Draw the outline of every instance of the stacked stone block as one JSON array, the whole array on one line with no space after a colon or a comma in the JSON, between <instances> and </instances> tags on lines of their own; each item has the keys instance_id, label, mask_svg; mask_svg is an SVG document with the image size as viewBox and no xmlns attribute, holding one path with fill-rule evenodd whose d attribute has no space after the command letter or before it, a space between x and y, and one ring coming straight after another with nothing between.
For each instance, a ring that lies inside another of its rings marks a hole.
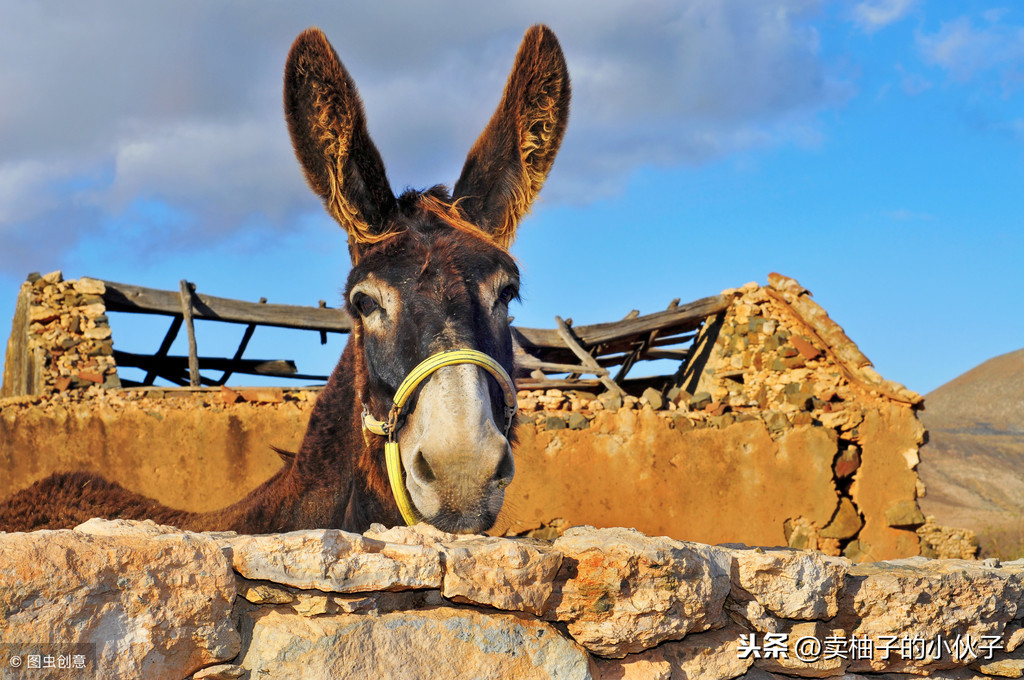
<instances>
[{"instance_id":1,"label":"stacked stone block","mask_svg":"<svg viewBox=\"0 0 1024 680\"><path fill-rule=\"evenodd\" d=\"M59 271L42 276L32 274L22 288L22 293L28 296L28 350L32 357L37 377L38 393L61 392L70 389L98 386L106 389L120 387L116 364L113 357L113 341L103 296L105 287L102 281L86 278L66 281Z\"/></svg>"},{"instance_id":2,"label":"stacked stone block","mask_svg":"<svg viewBox=\"0 0 1024 680\"><path fill-rule=\"evenodd\" d=\"M808 677L853 680L909 680L920 677L967 679L1021 677L1024 670L1024 562L909 559L862 565L808 551L707 545L646 536L631 529L578 527L551 541L446 534L426 525L386 529L378 524L362 535L330 529L259 536L190 533L145 522L92 520L74 530L0 535L0 653L10 653L12 642L90 646L96 677L211 680L248 677L329 678L423 677L611 679L783 680Z\"/></svg>"}]
</instances>

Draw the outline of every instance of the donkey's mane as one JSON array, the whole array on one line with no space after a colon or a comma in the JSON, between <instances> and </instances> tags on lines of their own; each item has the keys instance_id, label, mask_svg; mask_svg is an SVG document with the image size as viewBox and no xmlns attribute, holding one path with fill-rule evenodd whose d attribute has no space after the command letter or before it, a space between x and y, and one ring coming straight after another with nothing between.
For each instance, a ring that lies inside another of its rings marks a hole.
<instances>
[{"instance_id":1,"label":"donkey's mane","mask_svg":"<svg viewBox=\"0 0 1024 680\"><path fill-rule=\"evenodd\" d=\"M425 190L406 189L398 199L399 213L412 224L421 225L428 228L434 224L429 218L435 218L448 227L475 237L489 244L496 245L493 236L468 219L458 205L469 197L464 197L453 200L446 185L439 184ZM388 238L392 238L402 232L393 231L388 234Z\"/></svg>"}]
</instances>

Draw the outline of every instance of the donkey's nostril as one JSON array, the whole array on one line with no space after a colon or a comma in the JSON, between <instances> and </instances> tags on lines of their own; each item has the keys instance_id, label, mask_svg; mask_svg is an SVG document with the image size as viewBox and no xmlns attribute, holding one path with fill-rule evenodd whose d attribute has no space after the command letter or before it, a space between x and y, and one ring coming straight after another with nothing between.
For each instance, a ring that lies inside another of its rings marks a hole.
<instances>
[{"instance_id":1,"label":"donkey's nostril","mask_svg":"<svg viewBox=\"0 0 1024 680\"><path fill-rule=\"evenodd\" d=\"M510 450L506 449L504 454L495 472L495 478L502 487L507 486L511 482L514 475L514 462L512 454Z\"/></svg>"},{"instance_id":2,"label":"donkey's nostril","mask_svg":"<svg viewBox=\"0 0 1024 680\"><path fill-rule=\"evenodd\" d=\"M430 465L425 458L422 452L417 452L413 462L414 469L414 473L420 483L427 484L434 482L436 477Z\"/></svg>"}]
</instances>

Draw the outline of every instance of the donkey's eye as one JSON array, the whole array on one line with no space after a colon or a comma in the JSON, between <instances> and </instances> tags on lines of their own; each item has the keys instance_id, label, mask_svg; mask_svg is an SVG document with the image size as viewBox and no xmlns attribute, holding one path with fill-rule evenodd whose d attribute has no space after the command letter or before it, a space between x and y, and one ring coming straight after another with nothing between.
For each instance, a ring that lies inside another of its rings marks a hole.
<instances>
[{"instance_id":1,"label":"donkey's eye","mask_svg":"<svg viewBox=\"0 0 1024 680\"><path fill-rule=\"evenodd\" d=\"M355 308L361 316L366 317L374 311L379 308L379 304L373 298L366 294L362 293L358 293L353 296L352 302Z\"/></svg>"},{"instance_id":2,"label":"donkey's eye","mask_svg":"<svg viewBox=\"0 0 1024 680\"><path fill-rule=\"evenodd\" d=\"M502 289L498 296L498 303L508 306L511 302L513 300L518 298L518 290L516 286L512 284L509 284Z\"/></svg>"}]
</instances>

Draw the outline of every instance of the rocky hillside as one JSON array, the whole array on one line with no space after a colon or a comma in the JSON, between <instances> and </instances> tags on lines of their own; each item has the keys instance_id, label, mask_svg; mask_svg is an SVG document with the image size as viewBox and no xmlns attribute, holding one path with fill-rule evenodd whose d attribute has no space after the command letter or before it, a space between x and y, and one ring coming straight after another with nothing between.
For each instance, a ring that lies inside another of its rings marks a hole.
<instances>
[{"instance_id":1,"label":"rocky hillside","mask_svg":"<svg viewBox=\"0 0 1024 680\"><path fill-rule=\"evenodd\" d=\"M968 528L978 532L983 554L1011 558L1024 554L1024 348L989 360L927 395L921 419L929 433L928 443L921 450L919 473L927 487L927 495L919 502L926 515L934 515L939 524Z\"/></svg>"}]
</instances>

